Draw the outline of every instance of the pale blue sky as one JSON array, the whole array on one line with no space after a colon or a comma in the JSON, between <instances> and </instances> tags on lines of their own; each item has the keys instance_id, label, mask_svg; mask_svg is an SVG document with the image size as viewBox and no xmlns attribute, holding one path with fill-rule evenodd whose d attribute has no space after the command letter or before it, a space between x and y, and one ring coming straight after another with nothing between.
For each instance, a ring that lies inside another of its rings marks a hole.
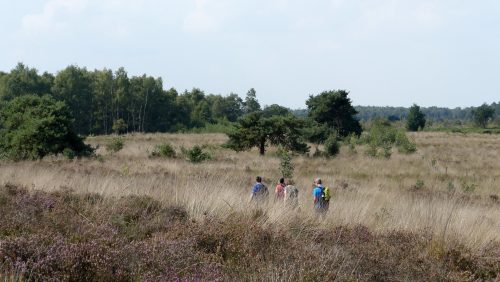
<instances>
[{"instance_id":1,"label":"pale blue sky","mask_svg":"<svg viewBox=\"0 0 500 282\"><path fill-rule=\"evenodd\" d=\"M206 92L225 95L234 92L243 97L249 88L254 87L262 104L276 103L294 108L304 107L309 94L316 94L327 89L348 89L355 105L377 105L408 106L415 102L423 106L471 106L500 101L500 1L494 0L461 1L457 0L399 0L326 0L322 1L254 0L163 0L38 0L22 1L0 0L0 32L2 39L0 46L0 70L9 71L20 61L41 71L56 72L71 64L94 69L125 67L130 75L146 74L163 77L165 88L174 87L180 91L197 87Z\"/></svg>"}]
</instances>

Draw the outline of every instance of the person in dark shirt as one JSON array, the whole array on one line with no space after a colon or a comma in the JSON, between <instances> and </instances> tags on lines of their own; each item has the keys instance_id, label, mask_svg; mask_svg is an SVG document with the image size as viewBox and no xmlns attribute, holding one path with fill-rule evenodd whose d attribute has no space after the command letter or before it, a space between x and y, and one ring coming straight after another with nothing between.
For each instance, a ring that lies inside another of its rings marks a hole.
<instances>
[{"instance_id":1,"label":"person in dark shirt","mask_svg":"<svg viewBox=\"0 0 500 282\"><path fill-rule=\"evenodd\" d=\"M256 182L252 188L251 201L255 201L262 202L262 201L267 199L268 195L269 194L268 189L262 182L262 178L259 176L256 177Z\"/></svg>"}]
</instances>

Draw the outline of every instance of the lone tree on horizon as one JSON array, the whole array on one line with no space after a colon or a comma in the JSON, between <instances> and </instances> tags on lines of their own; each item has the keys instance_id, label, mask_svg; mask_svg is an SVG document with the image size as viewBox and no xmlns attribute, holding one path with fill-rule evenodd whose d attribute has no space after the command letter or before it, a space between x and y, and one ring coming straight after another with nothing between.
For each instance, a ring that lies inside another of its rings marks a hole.
<instances>
[{"instance_id":1,"label":"lone tree on horizon","mask_svg":"<svg viewBox=\"0 0 500 282\"><path fill-rule=\"evenodd\" d=\"M425 127L426 121L425 116L420 109L420 108L417 104L413 104L411 108L410 106L409 113L407 118L407 122L406 127L409 131L416 131L421 130Z\"/></svg>"}]
</instances>

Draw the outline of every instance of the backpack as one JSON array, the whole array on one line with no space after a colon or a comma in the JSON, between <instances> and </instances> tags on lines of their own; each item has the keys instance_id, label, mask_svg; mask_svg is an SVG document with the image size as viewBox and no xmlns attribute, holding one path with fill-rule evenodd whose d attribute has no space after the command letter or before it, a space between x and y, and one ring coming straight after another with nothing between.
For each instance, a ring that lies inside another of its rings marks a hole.
<instances>
[{"instance_id":1,"label":"backpack","mask_svg":"<svg viewBox=\"0 0 500 282\"><path fill-rule=\"evenodd\" d=\"M292 186L288 187L286 188L288 188L287 191L288 195L286 196L291 199L293 198L297 198L298 196L298 189L296 187Z\"/></svg>"},{"instance_id":2,"label":"backpack","mask_svg":"<svg viewBox=\"0 0 500 282\"><path fill-rule=\"evenodd\" d=\"M322 187L321 191L322 189L321 197L323 201L329 201L331 197L330 188L328 187Z\"/></svg>"},{"instance_id":3,"label":"backpack","mask_svg":"<svg viewBox=\"0 0 500 282\"><path fill-rule=\"evenodd\" d=\"M269 193L267 186L264 185L260 183L259 187L256 193L257 196L267 196Z\"/></svg>"},{"instance_id":4,"label":"backpack","mask_svg":"<svg viewBox=\"0 0 500 282\"><path fill-rule=\"evenodd\" d=\"M263 189L260 189L264 191L261 191L262 195L267 196L268 196L269 192L267 186L263 185Z\"/></svg>"}]
</instances>

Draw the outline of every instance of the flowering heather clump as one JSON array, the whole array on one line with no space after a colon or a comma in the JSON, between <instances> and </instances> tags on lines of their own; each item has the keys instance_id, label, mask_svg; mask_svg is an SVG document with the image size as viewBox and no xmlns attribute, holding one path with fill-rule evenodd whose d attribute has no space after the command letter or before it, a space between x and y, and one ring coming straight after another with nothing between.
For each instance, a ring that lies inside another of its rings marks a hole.
<instances>
[{"instance_id":1,"label":"flowering heather clump","mask_svg":"<svg viewBox=\"0 0 500 282\"><path fill-rule=\"evenodd\" d=\"M135 196L107 199L95 194L77 195L67 189L52 193L35 192L9 185L0 188L0 277L13 277L29 281L61 280L84 281L173 281L295 280L318 281L347 280L373 281L381 280L493 280L499 277L500 268L498 260L490 260L495 256L485 254L489 259L472 255L463 246L445 250L437 255L430 250L433 237L402 232L391 232L379 235L360 225L352 227L318 228L298 215L295 226L274 228L260 224L250 213L235 213L223 220L207 214L206 218L197 221L189 220L186 210L179 206L166 206L151 197ZM500 246L492 246L491 250L498 250Z\"/></svg>"},{"instance_id":2,"label":"flowering heather clump","mask_svg":"<svg viewBox=\"0 0 500 282\"><path fill-rule=\"evenodd\" d=\"M131 197L119 200L120 208L115 210L109 210L110 214L103 215L111 218L120 216L128 218L125 223L128 227L133 222L139 226L138 231L144 228L150 232L135 234L134 238L141 238L131 242L128 233L123 233L123 226L110 223L96 224L101 220L96 218L92 221L89 210L85 210L84 205L76 202L88 201L88 208L97 203L96 197L69 195L62 193L49 194L38 192L31 194L22 189L16 191L2 187L0 194L5 204L1 208L9 207L14 212L2 214L1 222L13 222L13 224L0 224L0 273L13 273L27 280L72 280L127 281L139 278L152 281L176 279L185 280L221 280L222 274L220 266L212 264L210 256L196 250L194 240L178 239L169 239L164 236L151 236L155 232L166 231L166 225L172 227L176 221L186 220L185 212L178 208L172 207L164 209L160 207L157 201L147 197ZM63 206L70 197L78 197L71 200L73 208ZM75 210L75 206L79 206L83 210Z\"/></svg>"}]
</instances>

